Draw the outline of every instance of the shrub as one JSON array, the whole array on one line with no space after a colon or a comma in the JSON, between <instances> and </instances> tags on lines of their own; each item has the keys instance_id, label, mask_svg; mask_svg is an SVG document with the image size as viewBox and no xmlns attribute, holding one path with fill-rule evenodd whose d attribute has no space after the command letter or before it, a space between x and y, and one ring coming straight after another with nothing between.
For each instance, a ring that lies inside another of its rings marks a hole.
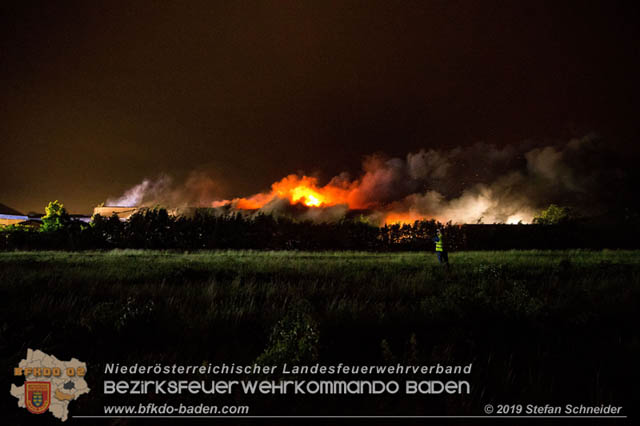
<instances>
[{"instance_id":1,"label":"shrub","mask_svg":"<svg viewBox=\"0 0 640 426\"><path fill-rule=\"evenodd\" d=\"M256 363L266 365L278 365L287 362L293 364L308 364L317 360L318 356L319 333L318 328L318 324L303 307L294 309L277 322L270 335L269 344L263 353L257 358Z\"/></svg>"},{"instance_id":2,"label":"shrub","mask_svg":"<svg viewBox=\"0 0 640 426\"><path fill-rule=\"evenodd\" d=\"M45 208L45 216L42 217L42 225L39 229L43 232L53 232L65 230L71 223L71 219L64 206L64 205L57 200L49 202L49 203Z\"/></svg>"},{"instance_id":3,"label":"shrub","mask_svg":"<svg viewBox=\"0 0 640 426\"><path fill-rule=\"evenodd\" d=\"M565 223L569 222L572 218L571 212L569 208L551 204L548 208L542 211L539 216L534 217L533 222L537 224L546 225L553 225Z\"/></svg>"}]
</instances>

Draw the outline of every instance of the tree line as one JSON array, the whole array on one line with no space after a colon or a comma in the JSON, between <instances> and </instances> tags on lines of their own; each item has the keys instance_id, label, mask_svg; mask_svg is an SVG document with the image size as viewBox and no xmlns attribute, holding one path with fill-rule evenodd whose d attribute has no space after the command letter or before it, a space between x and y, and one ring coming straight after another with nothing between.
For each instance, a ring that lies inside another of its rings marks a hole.
<instances>
[{"instance_id":1,"label":"tree line","mask_svg":"<svg viewBox=\"0 0 640 426\"><path fill-rule=\"evenodd\" d=\"M190 217L170 215L164 208L141 209L124 222L115 215L110 217L94 216L90 224L75 221L58 202L51 202L39 228L15 225L0 228L0 250L48 250L125 249L158 249L181 250L218 249L321 250L389 250L434 251L433 237L439 227L444 231L445 248L450 251L473 250L598 248L637 248L640 234L637 222L625 225L624 230L617 224L572 220L563 209L552 205L530 225L481 224L467 225L442 224L434 220L417 221L411 224L395 224L378 227L367 222L364 218L346 219L330 223L317 223L263 214L248 216L240 214L216 215L206 209L198 210Z\"/></svg>"}]
</instances>

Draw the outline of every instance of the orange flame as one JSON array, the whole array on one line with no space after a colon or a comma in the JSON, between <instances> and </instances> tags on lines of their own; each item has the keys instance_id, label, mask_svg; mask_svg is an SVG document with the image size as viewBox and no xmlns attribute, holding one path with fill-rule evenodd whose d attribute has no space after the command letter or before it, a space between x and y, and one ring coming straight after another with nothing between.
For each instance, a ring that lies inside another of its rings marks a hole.
<instances>
[{"instance_id":1,"label":"orange flame","mask_svg":"<svg viewBox=\"0 0 640 426\"><path fill-rule=\"evenodd\" d=\"M330 183L322 187L318 186L317 179L313 177L304 176L300 177L296 175L290 175L273 184L269 193L260 193L247 198L240 198L230 201L234 206L240 209L258 209L275 199L286 199L292 204L300 203L308 207L326 207L341 204L345 204L350 208L357 208L352 200L352 194L356 187L342 187Z\"/></svg>"},{"instance_id":2,"label":"orange flame","mask_svg":"<svg viewBox=\"0 0 640 426\"><path fill-rule=\"evenodd\" d=\"M426 216L412 210L407 211L400 206L389 205L371 204L363 194L361 187L363 183L361 180L345 181L335 179L323 186L319 186L316 178L292 174L272 184L270 191L256 194L248 197L236 198L232 200L223 200L212 203L213 208L227 205L243 210L258 210L275 200L287 200L291 204L301 204L310 208L321 208L339 205L345 205L349 209L374 209L378 212L377 216L381 223L388 224L412 224L416 221L433 219L431 216Z\"/></svg>"},{"instance_id":3,"label":"orange flame","mask_svg":"<svg viewBox=\"0 0 640 426\"><path fill-rule=\"evenodd\" d=\"M408 212L391 212L387 214L384 220L384 223L389 225L394 224L398 224L402 225L407 224L412 225L416 221L424 220L428 218L415 212L410 211Z\"/></svg>"},{"instance_id":4,"label":"orange flame","mask_svg":"<svg viewBox=\"0 0 640 426\"><path fill-rule=\"evenodd\" d=\"M357 180L348 182L334 180L323 186L319 186L316 178L291 174L277 182L273 183L270 192L259 193L248 197L237 198L232 200L224 200L211 203L215 207L230 205L241 210L257 210L277 199L287 200L292 204L300 204L312 208L320 208L341 205L345 205L350 209L382 208L378 205L371 205L365 202L360 188L361 182ZM382 222L386 224L412 224L417 220L430 219L413 211L406 212L388 211L383 213Z\"/></svg>"}]
</instances>

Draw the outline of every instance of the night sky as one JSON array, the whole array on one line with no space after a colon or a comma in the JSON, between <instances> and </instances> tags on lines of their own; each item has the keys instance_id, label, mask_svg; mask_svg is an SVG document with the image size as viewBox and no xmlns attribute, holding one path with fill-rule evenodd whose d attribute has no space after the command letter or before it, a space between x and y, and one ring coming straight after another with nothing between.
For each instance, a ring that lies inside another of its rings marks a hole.
<instances>
[{"instance_id":1,"label":"night sky","mask_svg":"<svg viewBox=\"0 0 640 426\"><path fill-rule=\"evenodd\" d=\"M638 129L640 58L639 15L632 2L537 1L402 1L153 2L149 1L3 2L0 8L0 202L23 212L42 211L49 200L60 199L73 213L90 212L93 206L146 178L168 173L180 179L197 170L219 181L219 196L227 198L260 191L287 174L302 171L327 179L345 170L357 172L364 156L376 152L398 157L421 148L451 148L481 141L502 146L526 140L564 140L595 132L619 150L635 154Z\"/></svg>"}]
</instances>

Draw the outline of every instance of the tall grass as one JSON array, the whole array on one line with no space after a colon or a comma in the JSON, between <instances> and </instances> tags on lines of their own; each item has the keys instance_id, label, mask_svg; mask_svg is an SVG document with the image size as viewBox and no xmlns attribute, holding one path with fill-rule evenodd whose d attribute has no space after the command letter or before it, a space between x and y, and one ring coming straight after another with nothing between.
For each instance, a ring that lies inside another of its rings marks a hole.
<instances>
[{"instance_id":1,"label":"tall grass","mask_svg":"<svg viewBox=\"0 0 640 426\"><path fill-rule=\"evenodd\" d=\"M471 399L433 402L445 411L448 404L472 412L483 403L527 398L562 402L568 393L581 402L625 402L633 394L629 378L638 377L637 359L639 351L637 324L640 301L640 258L638 251L516 251L451 253L449 271L438 264L433 253L312 252L226 251L183 253L136 250L116 250L108 252L0 252L0 342L3 365L14 366L31 346L64 358L75 357L92 361L97 381L103 362L227 362L246 363L292 352L291 340L274 340L274 329L289 336L313 323L314 335L305 351L320 362L382 363L393 362L432 364L437 362L474 363L474 392ZM288 332L288 312L301 312L293 318ZM425 401L413 401L412 409Z\"/></svg>"}]
</instances>

